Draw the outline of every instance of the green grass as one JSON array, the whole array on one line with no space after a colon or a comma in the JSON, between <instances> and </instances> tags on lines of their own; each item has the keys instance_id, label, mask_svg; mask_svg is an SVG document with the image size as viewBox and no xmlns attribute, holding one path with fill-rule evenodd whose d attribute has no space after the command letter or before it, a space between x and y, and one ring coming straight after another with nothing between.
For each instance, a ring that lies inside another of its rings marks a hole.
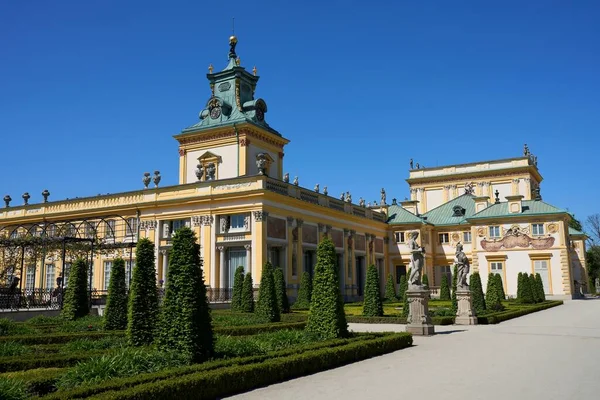
<instances>
[{"instance_id":1,"label":"green grass","mask_svg":"<svg viewBox=\"0 0 600 400\"><path fill-rule=\"evenodd\" d=\"M316 335L308 333L303 330L283 330L273 332L265 333L249 336L218 336L215 345L215 350L219 357L235 357L265 354L269 352L281 350L297 345L304 345L309 343L318 341Z\"/></svg>"}]
</instances>

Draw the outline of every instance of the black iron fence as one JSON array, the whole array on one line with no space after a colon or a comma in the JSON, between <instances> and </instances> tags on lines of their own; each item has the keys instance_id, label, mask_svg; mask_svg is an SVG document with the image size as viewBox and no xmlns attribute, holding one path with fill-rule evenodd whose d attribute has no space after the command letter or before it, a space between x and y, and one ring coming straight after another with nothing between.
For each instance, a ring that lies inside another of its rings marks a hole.
<instances>
[{"instance_id":1,"label":"black iron fence","mask_svg":"<svg viewBox=\"0 0 600 400\"><path fill-rule=\"evenodd\" d=\"M62 293L60 289L27 289L23 290L6 288L0 288L0 310L40 309L60 309L62 301Z\"/></svg>"}]
</instances>

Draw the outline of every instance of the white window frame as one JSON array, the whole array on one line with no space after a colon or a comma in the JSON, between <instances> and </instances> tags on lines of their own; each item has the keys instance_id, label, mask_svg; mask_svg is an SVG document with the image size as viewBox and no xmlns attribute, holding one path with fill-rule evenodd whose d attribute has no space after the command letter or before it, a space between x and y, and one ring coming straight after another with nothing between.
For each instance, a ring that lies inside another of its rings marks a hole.
<instances>
[{"instance_id":1,"label":"white window frame","mask_svg":"<svg viewBox=\"0 0 600 400\"><path fill-rule=\"evenodd\" d=\"M490 264L490 274L493 273L502 274L504 270L504 262L502 261L491 261ZM498 267L499 265L499 269Z\"/></svg>"},{"instance_id":2,"label":"white window frame","mask_svg":"<svg viewBox=\"0 0 600 400\"><path fill-rule=\"evenodd\" d=\"M472 241L472 232L470 231L465 231L467 232L463 232L463 243L471 243Z\"/></svg>"},{"instance_id":3,"label":"white window frame","mask_svg":"<svg viewBox=\"0 0 600 400\"><path fill-rule=\"evenodd\" d=\"M450 243L450 238L449 233L438 233L438 238L439 244L446 244Z\"/></svg>"},{"instance_id":4,"label":"white window frame","mask_svg":"<svg viewBox=\"0 0 600 400\"><path fill-rule=\"evenodd\" d=\"M405 243L405 232L395 232L395 237L396 243Z\"/></svg>"},{"instance_id":5,"label":"white window frame","mask_svg":"<svg viewBox=\"0 0 600 400\"><path fill-rule=\"evenodd\" d=\"M494 226L489 226L489 237L492 238L500 238L501 236L500 226L496 225Z\"/></svg>"},{"instance_id":6,"label":"white window frame","mask_svg":"<svg viewBox=\"0 0 600 400\"><path fill-rule=\"evenodd\" d=\"M125 277L126 287L129 288L130 284L130 276L133 277L133 268L135 268L135 263L136 263L135 259L131 260L132 261L126 260L125 263Z\"/></svg>"},{"instance_id":7,"label":"white window frame","mask_svg":"<svg viewBox=\"0 0 600 400\"><path fill-rule=\"evenodd\" d=\"M228 232L239 232L246 231L245 223L246 215L244 214L234 214L229 216L229 228ZM241 225L239 224L241 221ZM234 223L235 220L235 225Z\"/></svg>"},{"instance_id":8,"label":"white window frame","mask_svg":"<svg viewBox=\"0 0 600 400\"><path fill-rule=\"evenodd\" d=\"M532 224L532 235L535 236L540 236L544 235L544 224L542 223L536 223Z\"/></svg>"},{"instance_id":9,"label":"white window frame","mask_svg":"<svg viewBox=\"0 0 600 400\"><path fill-rule=\"evenodd\" d=\"M33 290L34 288L35 274L35 265L28 265L26 269L26 274L25 289L28 290Z\"/></svg>"},{"instance_id":10,"label":"white window frame","mask_svg":"<svg viewBox=\"0 0 600 400\"><path fill-rule=\"evenodd\" d=\"M115 220L106 220L105 223L105 238L110 239L114 239L116 235L115 236L116 225Z\"/></svg>"},{"instance_id":11,"label":"white window frame","mask_svg":"<svg viewBox=\"0 0 600 400\"><path fill-rule=\"evenodd\" d=\"M55 284L56 272L56 268L54 264L46 264L45 267L45 285L44 285L46 289L53 289Z\"/></svg>"},{"instance_id":12,"label":"white window frame","mask_svg":"<svg viewBox=\"0 0 600 400\"><path fill-rule=\"evenodd\" d=\"M113 265L113 261L111 260L106 260L108 261L104 261L103 265L104 267L103 272L104 270L104 286L103 290L108 290L110 280L111 272Z\"/></svg>"},{"instance_id":13,"label":"white window frame","mask_svg":"<svg viewBox=\"0 0 600 400\"><path fill-rule=\"evenodd\" d=\"M137 234L137 218L133 217L126 219L126 237L129 238L135 237Z\"/></svg>"}]
</instances>

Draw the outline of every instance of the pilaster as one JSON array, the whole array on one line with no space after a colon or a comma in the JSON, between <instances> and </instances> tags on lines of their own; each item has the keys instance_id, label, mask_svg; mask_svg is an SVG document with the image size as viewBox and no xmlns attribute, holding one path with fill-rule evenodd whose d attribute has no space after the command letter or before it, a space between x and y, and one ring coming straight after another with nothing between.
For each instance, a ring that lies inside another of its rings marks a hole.
<instances>
[{"instance_id":1,"label":"pilaster","mask_svg":"<svg viewBox=\"0 0 600 400\"><path fill-rule=\"evenodd\" d=\"M285 254L286 260L286 273L287 277L286 281L289 283L296 283L298 278L298 271L293 271L294 267L293 262L294 249L293 230L293 226L294 218L288 215L286 228L287 232L287 244Z\"/></svg>"},{"instance_id":2,"label":"pilaster","mask_svg":"<svg viewBox=\"0 0 600 400\"><path fill-rule=\"evenodd\" d=\"M212 225L214 218L210 215L200 216L201 229L200 242L201 243L203 260L204 264L205 280L212 288L216 288L217 284L216 277L216 270L215 257L213 257L213 249L212 238L213 234L212 229Z\"/></svg>"},{"instance_id":3,"label":"pilaster","mask_svg":"<svg viewBox=\"0 0 600 400\"><path fill-rule=\"evenodd\" d=\"M296 261L298 273L298 280L300 280L303 273L303 255L302 236L302 232L303 220L298 218L296 220L297 239L296 242Z\"/></svg>"},{"instance_id":4,"label":"pilaster","mask_svg":"<svg viewBox=\"0 0 600 400\"><path fill-rule=\"evenodd\" d=\"M186 165L187 153L185 149L180 149L179 152L179 183L182 184L188 183L186 181L187 170L186 172L187 167Z\"/></svg>"},{"instance_id":5,"label":"pilaster","mask_svg":"<svg viewBox=\"0 0 600 400\"><path fill-rule=\"evenodd\" d=\"M263 210L256 211L253 211L254 219L254 223L253 236L255 240L253 244L254 251L253 268L252 274L254 282L259 282L262 275L262 268L267 260L267 224L268 212Z\"/></svg>"}]
</instances>

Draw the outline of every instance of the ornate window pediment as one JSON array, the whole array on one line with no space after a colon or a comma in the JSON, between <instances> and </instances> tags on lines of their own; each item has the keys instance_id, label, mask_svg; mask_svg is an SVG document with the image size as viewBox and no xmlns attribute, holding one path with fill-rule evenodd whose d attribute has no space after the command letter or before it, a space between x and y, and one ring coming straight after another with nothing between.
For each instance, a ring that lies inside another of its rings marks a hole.
<instances>
[{"instance_id":1,"label":"ornate window pediment","mask_svg":"<svg viewBox=\"0 0 600 400\"><path fill-rule=\"evenodd\" d=\"M197 177L199 181L207 181L214 180L218 179L218 167L222 162L222 157L209 151L207 151L198 158L197 168L195 172Z\"/></svg>"}]
</instances>

